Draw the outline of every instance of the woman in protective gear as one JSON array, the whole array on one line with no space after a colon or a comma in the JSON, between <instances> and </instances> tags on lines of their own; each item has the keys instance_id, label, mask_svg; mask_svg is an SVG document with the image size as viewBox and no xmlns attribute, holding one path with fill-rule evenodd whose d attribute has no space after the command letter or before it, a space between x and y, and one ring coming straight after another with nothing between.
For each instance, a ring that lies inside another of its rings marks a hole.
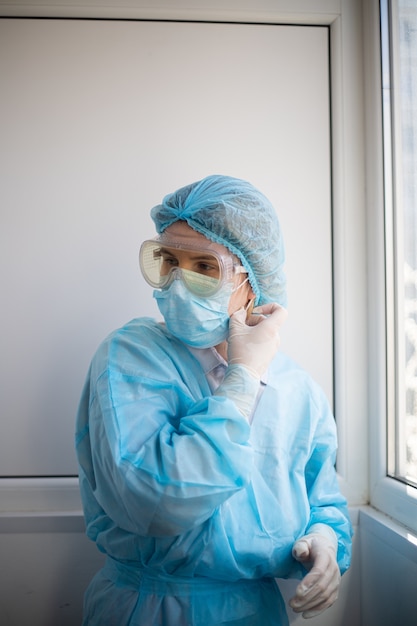
<instances>
[{"instance_id":1,"label":"woman in protective gear","mask_svg":"<svg viewBox=\"0 0 417 626\"><path fill-rule=\"evenodd\" d=\"M246 181L225 176L210 176L168 195L151 213L159 236L142 244L139 258L142 272L153 291L164 322L146 318L134 319L110 335L100 346L91 364L78 411L76 439L81 491L88 535L107 556L105 566L93 579L85 595L84 626L281 626L289 624L286 609L275 578L301 578L290 606L305 617L315 616L335 602L341 575L350 565L352 531L346 501L339 491L334 465L337 445L335 423L325 395L309 375L279 350L280 328L287 315L283 241L276 213L267 198Z\"/></svg>"}]
</instances>

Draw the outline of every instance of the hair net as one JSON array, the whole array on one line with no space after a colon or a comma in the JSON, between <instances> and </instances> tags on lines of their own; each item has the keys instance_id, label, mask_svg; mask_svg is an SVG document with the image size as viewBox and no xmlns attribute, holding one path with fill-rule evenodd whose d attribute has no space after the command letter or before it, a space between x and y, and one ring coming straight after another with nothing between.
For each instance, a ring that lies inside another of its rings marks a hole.
<instances>
[{"instance_id":1,"label":"hair net","mask_svg":"<svg viewBox=\"0 0 417 626\"><path fill-rule=\"evenodd\" d=\"M278 219L274 209L269 200L250 183L240 179L218 175L212 175L182 188L166 196L160 205L155 206L150 213L159 234L176 221L186 221L190 227L215 242L222 244L238 257L248 273L249 279L258 305L274 301L286 307L286 280L283 268L285 255L283 241Z\"/></svg>"}]
</instances>

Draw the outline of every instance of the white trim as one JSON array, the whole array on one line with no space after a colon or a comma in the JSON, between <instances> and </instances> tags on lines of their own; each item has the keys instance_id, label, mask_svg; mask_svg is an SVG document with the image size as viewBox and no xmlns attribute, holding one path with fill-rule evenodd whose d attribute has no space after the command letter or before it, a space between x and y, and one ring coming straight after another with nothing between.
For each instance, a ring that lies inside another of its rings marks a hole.
<instances>
[{"instance_id":1,"label":"white trim","mask_svg":"<svg viewBox=\"0 0 417 626\"><path fill-rule=\"evenodd\" d=\"M39 533L85 533L86 528L82 511L73 511L71 512L48 512L38 513L0 514L0 534Z\"/></svg>"},{"instance_id":2,"label":"white trim","mask_svg":"<svg viewBox=\"0 0 417 626\"><path fill-rule=\"evenodd\" d=\"M80 511L82 508L77 478L5 478L0 480L0 516L7 513L12 514L33 512L38 513L60 511L58 512Z\"/></svg>"},{"instance_id":3,"label":"white trim","mask_svg":"<svg viewBox=\"0 0 417 626\"><path fill-rule=\"evenodd\" d=\"M332 24L331 32L333 175L334 306L335 366L335 411L339 434L338 470L341 488L351 505L365 504L368 500L367 450L368 446L366 423L367 419L366 321L364 313L366 309L365 240L364 153L363 85L361 31L361 2L343 2L343 15Z\"/></svg>"},{"instance_id":4,"label":"white trim","mask_svg":"<svg viewBox=\"0 0 417 626\"><path fill-rule=\"evenodd\" d=\"M396 553L401 555L411 561L417 563L417 535L404 528L394 520L370 507L360 507L358 523L360 530L369 532L380 539L385 544L387 544L394 548Z\"/></svg>"},{"instance_id":5,"label":"white trim","mask_svg":"<svg viewBox=\"0 0 417 626\"><path fill-rule=\"evenodd\" d=\"M389 516L417 534L417 489L392 478L386 476L382 476L375 482L371 496L371 502L372 506Z\"/></svg>"},{"instance_id":6,"label":"white trim","mask_svg":"<svg viewBox=\"0 0 417 626\"><path fill-rule=\"evenodd\" d=\"M371 500L373 488L381 476L381 468L386 456L386 430L380 428L380 422L385 421L387 412L386 385L386 342L385 289L384 200L383 151L380 60L379 0L371 0L364 8L364 37L368 42L365 51L365 86L366 136L366 149L367 196L368 266L369 283L368 296L368 346L369 400L370 478Z\"/></svg>"},{"instance_id":7,"label":"white trim","mask_svg":"<svg viewBox=\"0 0 417 626\"><path fill-rule=\"evenodd\" d=\"M0 0L0 16L13 17L41 17L99 19L135 19L164 20L246 22L260 23L331 24L340 13L342 0L299 0L263 0L242 2L241 0L220 0L216 2L204 0L192 0L188 2L165 0L126 0L122 3L90 0L82 3L76 0L57 0L41 3L36 0L17 1L12 3L6 0Z\"/></svg>"},{"instance_id":8,"label":"white trim","mask_svg":"<svg viewBox=\"0 0 417 626\"><path fill-rule=\"evenodd\" d=\"M367 174L368 256L368 326L369 416L370 440L369 456L370 468L370 504L412 530L417 531L417 490L387 476L387 384L394 385L392 373L388 382L386 369L387 357L386 332L387 324L394 324L391 319L387 320L385 309L386 294L384 230L384 175L381 95L382 91L381 75L379 70L381 57L379 15L379 0L370 0L364 7L364 37L367 42L365 61L365 91L367 131L366 141L367 149L366 166Z\"/></svg>"},{"instance_id":9,"label":"white trim","mask_svg":"<svg viewBox=\"0 0 417 626\"><path fill-rule=\"evenodd\" d=\"M387 307L393 310L394 322L387 327L392 336L391 342L393 350L387 361L392 370L393 384L388 386L388 390L392 392L393 398L393 410L388 412L389 425L395 433L391 448L388 455L388 470L391 475L400 476L405 476L406 456L405 417L406 413L405 392L405 379L406 357L405 353L404 280L404 269L405 263L403 237L404 230L402 180L403 161L400 83L399 21L398 8L396 2L391 2L391 28L392 50L390 55L392 66L389 76L390 80L389 89L392 98L390 104L392 131L391 155L393 168L392 173L395 190L392 199L392 205L385 209L391 213L394 229L386 235L393 241L393 255L388 257L388 264L393 267L392 290L392 299L387 298Z\"/></svg>"}]
</instances>

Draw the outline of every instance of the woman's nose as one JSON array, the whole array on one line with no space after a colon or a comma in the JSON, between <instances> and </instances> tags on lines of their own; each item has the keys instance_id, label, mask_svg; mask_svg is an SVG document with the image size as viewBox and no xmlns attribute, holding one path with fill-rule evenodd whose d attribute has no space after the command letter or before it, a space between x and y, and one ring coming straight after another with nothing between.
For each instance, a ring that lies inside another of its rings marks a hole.
<instances>
[{"instance_id":1,"label":"woman's nose","mask_svg":"<svg viewBox=\"0 0 417 626\"><path fill-rule=\"evenodd\" d=\"M185 258L180 260L178 266L180 269L191 270L193 269L192 261L188 259Z\"/></svg>"}]
</instances>

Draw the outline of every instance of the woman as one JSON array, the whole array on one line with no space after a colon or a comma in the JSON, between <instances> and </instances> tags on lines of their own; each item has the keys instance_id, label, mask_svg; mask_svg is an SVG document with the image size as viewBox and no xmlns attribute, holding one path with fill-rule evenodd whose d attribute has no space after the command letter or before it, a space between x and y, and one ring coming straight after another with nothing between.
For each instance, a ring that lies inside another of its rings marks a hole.
<instances>
[{"instance_id":1,"label":"woman","mask_svg":"<svg viewBox=\"0 0 417 626\"><path fill-rule=\"evenodd\" d=\"M339 491L334 466L337 443L334 420L323 392L302 369L279 351L279 329L286 316L286 290L282 236L275 211L265 196L246 181L224 176L210 176L170 194L151 212L159 237L142 244L140 258L142 273L152 287L164 322L139 317L108 336L93 358L82 397L77 420L76 445L80 468L80 484L88 535L107 556L106 564L91 582L85 597L84 625L203 626L280 626L288 624L287 611L274 578L302 578L290 603L293 610L311 618L335 602L341 575L349 566L351 550L351 528L345 500Z\"/></svg>"}]
</instances>

